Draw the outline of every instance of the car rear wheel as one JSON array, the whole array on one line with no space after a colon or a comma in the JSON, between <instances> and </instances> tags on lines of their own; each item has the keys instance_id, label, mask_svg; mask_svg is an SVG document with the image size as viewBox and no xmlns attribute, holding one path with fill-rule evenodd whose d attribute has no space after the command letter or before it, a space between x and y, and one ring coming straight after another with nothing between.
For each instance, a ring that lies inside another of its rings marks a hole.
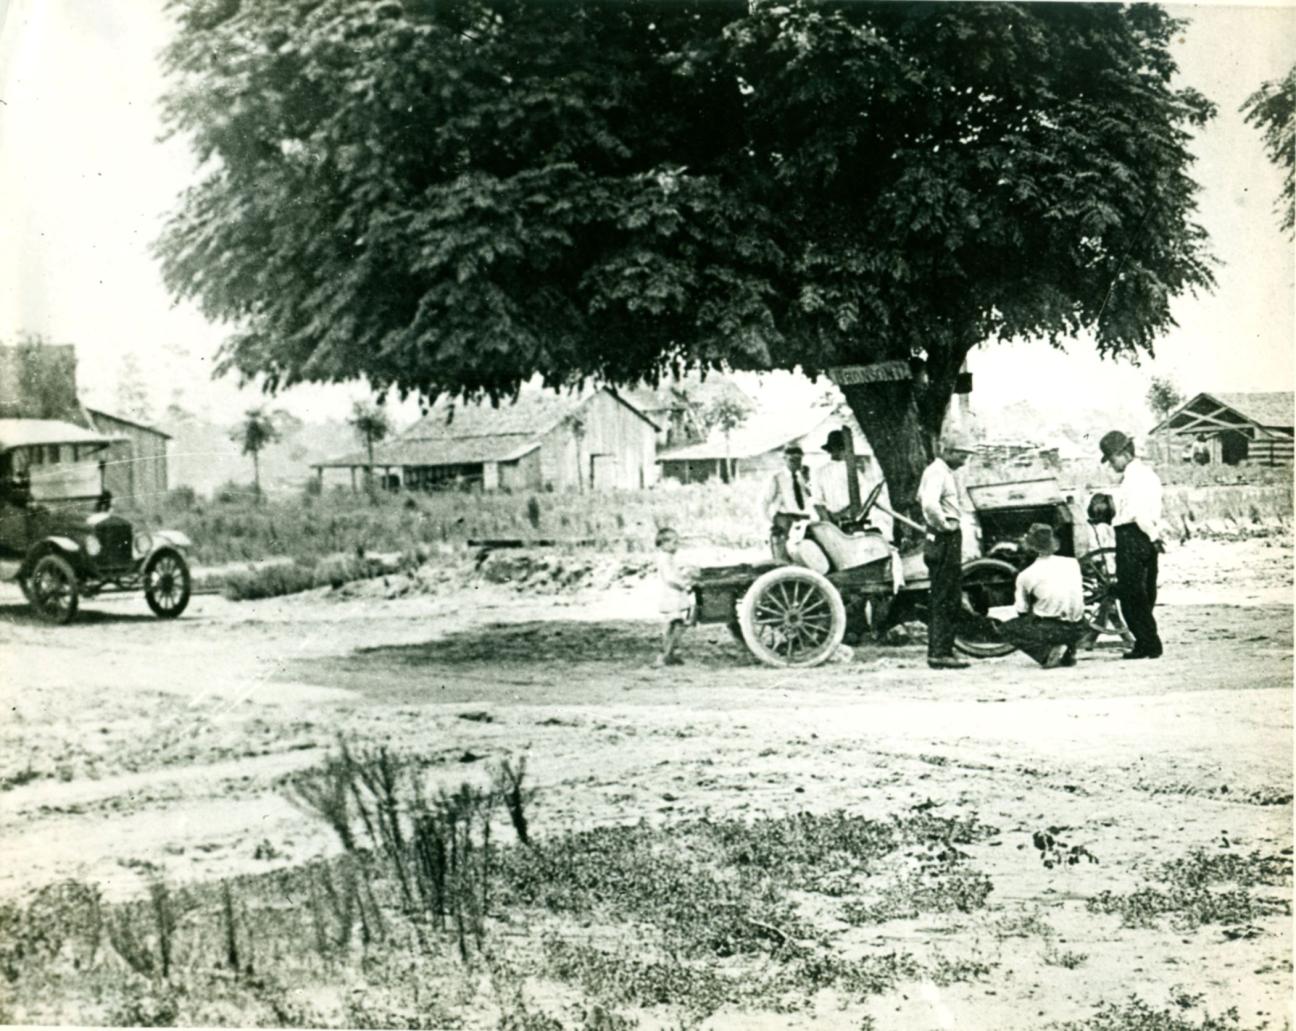
<instances>
[{"instance_id":1,"label":"car rear wheel","mask_svg":"<svg viewBox=\"0 0 1296 1031\"><path fill-rule=\"evenodd\" d=\"M77 612L79 601L79 593L76 573L68 562L59 555L48 554L38 559L27 582L27 591L31 605L38 617L47 622L60 625L70 622Z\"/></svg>"},{"instance_id":2,"label":"car rear wheel","mask_svg":"<svg viewBox=\"0 0 1296 1031\"><path fill-rule=\"evenodd\" d=\"M159 618L171 619L180 616L187 606L190 597L191 585L190 571L185 560L179 553L172 551L162 551L149 558L144 571L144 590L146 600L150 608Z\"/></svg>"}]
</instances>

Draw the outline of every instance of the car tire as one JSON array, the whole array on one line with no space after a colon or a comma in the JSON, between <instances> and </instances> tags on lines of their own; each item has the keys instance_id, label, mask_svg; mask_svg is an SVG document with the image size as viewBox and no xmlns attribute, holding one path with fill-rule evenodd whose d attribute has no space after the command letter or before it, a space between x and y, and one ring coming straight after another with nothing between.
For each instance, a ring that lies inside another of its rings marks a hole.
<instances>
[{"instance_id":1,"label":"car tire","mask_svg":"<svg viewBox=\"0 0 1296 1031\"><path fill-rule=\"evenodd\" d=\"M70 563L57 554L48 553L37 560L27 581L27 590L32 608L38 617L46 622L57 625L66 625L76 616L79 603L79 591L77 575Z\"/></svg>"},{"instance_id":2,"label":"car tire","mask_svg":"<svg viewBox=\"0 0 1296 1031\"><path fill-rule=\"evenodd\" d=\"M143 578L145 598L150 608L160 619L173 619L179 617L187 607L191 593L191 575L186 561L178 551L167 549L152 555L145 564Z\"/></svg>"}]
</instances>

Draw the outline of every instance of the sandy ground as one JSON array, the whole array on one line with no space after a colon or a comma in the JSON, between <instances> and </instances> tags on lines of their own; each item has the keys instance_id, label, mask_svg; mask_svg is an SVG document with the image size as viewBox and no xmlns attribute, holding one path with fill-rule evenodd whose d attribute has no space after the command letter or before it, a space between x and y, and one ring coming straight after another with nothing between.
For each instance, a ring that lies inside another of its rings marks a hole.
<instances>
[{"instance_id":1,"label":"sandy ground","mask_svg":"<svg viewBox=\"0 0 1296 1031\"><path fill-rule=\"evenodd\" d=\"M204 879L301 862L333 847L328 833L285 801L276 779L319 760L341 733L441 757L446 783L486 777L487 760L524 753L539 794L532 819L538 835L598 823L842 808L881 817L929 800L951 811L972 811L1004 831L998 840L972 848L994 883L993 904L1004 915L1043 913L1067 947L1089 956L1077 971L1041 964L1039 946L989 938L969 946L998 966L994 980L893 994L878 1001L880 1027L1012 1028L1083 1016L1098 1002L1137 993L1160 1002L1175 984L1203 992L1212 1011L1236 1005L1245 1020L1283 1026L1291 990L1291 918L1269 919L1259 937L1228 942L1217 927L1190 932L1120 928L1118 918L1085 914L1084 899L1104 889L1129 892L1155 865L1199 847L1274 854L1291 844L1292 547L1273 538L1229 543L1194 540L1165 556L1160 617L1168 652L1157 662L1123 662L1112 646L1082 654L1077 668L1044 672L1018 654L958 672L930 672L919 646L859 648L851 662L791 673L758 667L721 627L697 628L686 641L687 666L667 672L648 668L656 641L651 586L540 600L493 586L451 597L340 600L326 592L242 605L202 595L178 623L156 622L140 599L92 600L72 627L48 628L32 621L11 584L0 589L0 898L64 877L91 879L118 896L139 890L141 864L160 866L172 880ZM1032 830L1058 824L1102 861L1047 870L1029 845ZM949 932L937 918L878 927L875 943L904 949Z\"/></svg>"}]
</instances>

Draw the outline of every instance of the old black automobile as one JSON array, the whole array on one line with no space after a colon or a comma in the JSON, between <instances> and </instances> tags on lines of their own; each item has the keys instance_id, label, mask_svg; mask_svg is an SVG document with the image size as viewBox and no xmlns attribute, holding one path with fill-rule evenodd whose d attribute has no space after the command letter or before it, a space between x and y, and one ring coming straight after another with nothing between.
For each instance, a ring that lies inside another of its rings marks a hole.
<instances>
[{"instance_id":1,"label":"old black automobile","mask_svg":"<svg viewBox=\"0 0 1296 1031\"><path fill-rule=\"evenodd\" d=\"M36 614L45 621L62 624L74 619L81 599L108 593L142 591L151 610L160 618L178 618L189 603L191 580L186 554L191 542L177 531L142 531L112 509L112 498L104 488L104 466L99 457L113 440L65 421L0 418L0 555L20 560L14 578Z\"/></svg>"}]
</instances>

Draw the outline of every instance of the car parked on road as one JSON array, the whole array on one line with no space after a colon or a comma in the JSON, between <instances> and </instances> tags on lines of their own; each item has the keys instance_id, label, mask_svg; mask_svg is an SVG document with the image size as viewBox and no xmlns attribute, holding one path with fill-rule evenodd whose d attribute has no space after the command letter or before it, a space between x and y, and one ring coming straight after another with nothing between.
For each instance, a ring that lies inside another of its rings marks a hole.
<instances>
[{"instance_id":1,"label":"car parked on road","mask_svg":"<svg viewBox=\"0 0 1296 1031\"><path fill-rule=\"evenodd\" d=\"M113 509L111 496L104 488L104 468L98 457L114 440L71 423L56 420L0 419L0 554L21 560L14 578L39 619L62 625L75 618L81 599L111 593L142 591L149 608L161 619L177 618L184 612L190 598L191 578L187 554L192 542L180 531L143 531Z\"/></svg>"}]
</instances>

